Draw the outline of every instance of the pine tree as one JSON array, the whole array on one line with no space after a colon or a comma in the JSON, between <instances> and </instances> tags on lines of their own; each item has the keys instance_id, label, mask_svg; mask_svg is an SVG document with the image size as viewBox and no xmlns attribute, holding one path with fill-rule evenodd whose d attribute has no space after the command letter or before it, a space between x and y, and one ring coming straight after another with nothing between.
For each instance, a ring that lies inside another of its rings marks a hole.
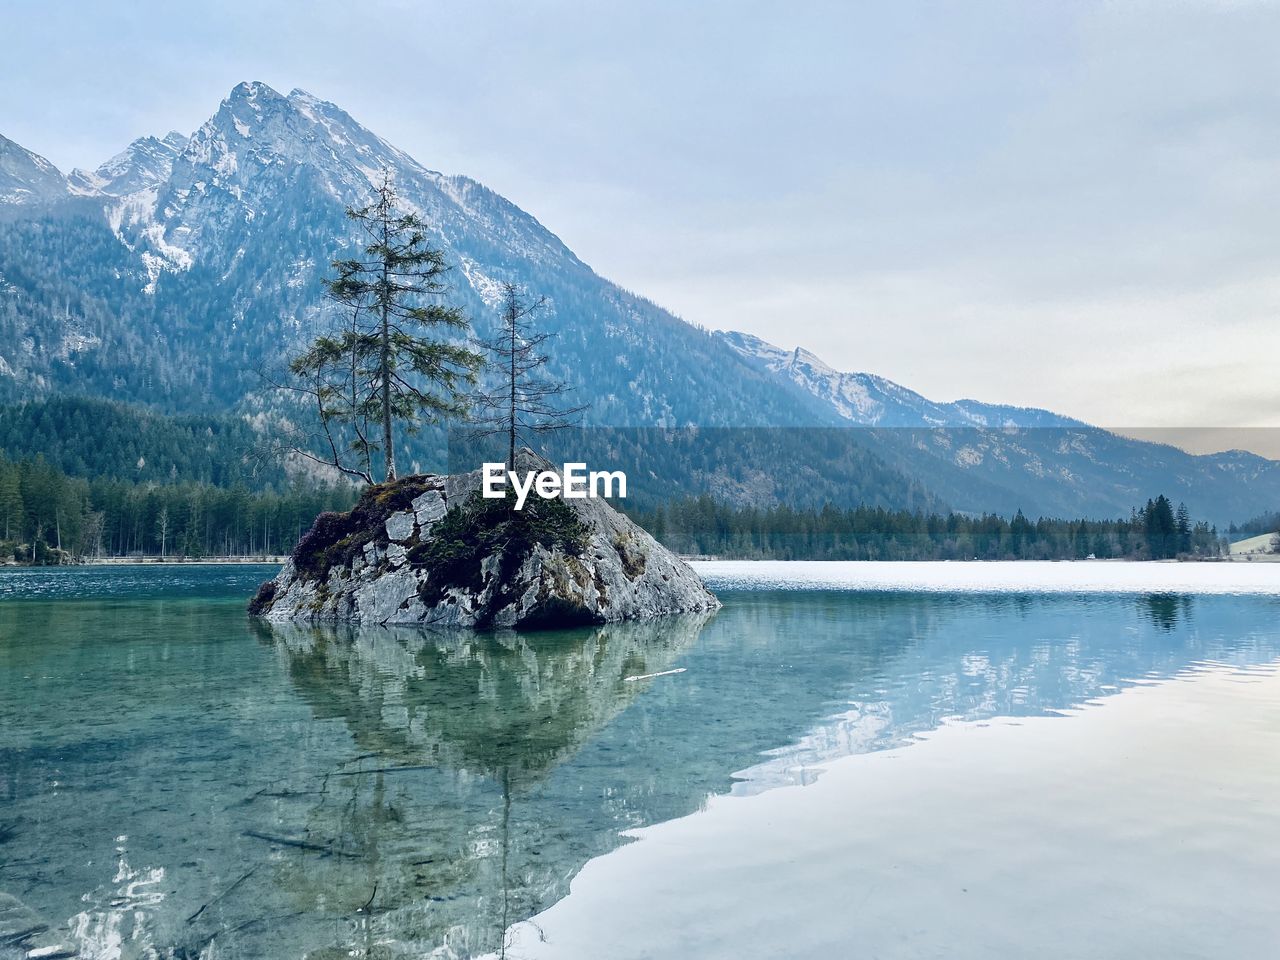
<instances>
[{"instance_id":1,"label":"pine tree","mask_svg":"<svg viewBox=\"0 0 1280 960\"><path fill-rule=\"evenodd\" d=\"M1142 514L1144 522L1146 542L1152 559L1167 559L1176 556L1178 545L1178 537L1177 524L1171 504L1167 497L1161 494L1154 501L1149 500Z\"/></svg>"},{"instance_id":2,"label":"pine tree","mask_svg":"<svg viewBox=\"0 0 1280 960\"><path fill-rule=\"evenodd\" d=\"M1088 529L1085 522L1081 521L1076 531L1074 543L1074 554L1077 559L1086 559L1090 553Z\"/></svg>"},{"instance_id":3,"label":"pine tree","mask_svg":"<svg viewBox=\"0 0 1280 960\"><path fill-rule=\"evenodd\" d=\"M1016 559L1022 557L1028 540L1034 533L1034 528L1019 508L1009 527L1011 555Z\"/></svg>"},{"instance_id":4,"label":"pine tree","mask_svg":"<svg viewBox=\"0 0 1280 960\"><path fill-rule=\"evenodd\" d=\"M355 430L357 450L381 450L387 482L398 477L394 424L404 422L411 433L421 424L464 415L467 409L465 388L473 383L484 358L467 347L444 338L461 335L470 325L460 310L437 301L448 290L443 278L448 271L443 252L428 243L424 224L413 212L402 212L389 175L384 175L371 204L346 213L363 231L367 241L361 257L333 261L336 276L325 281L329 298L345 310L347 323L333 335L321 337L291 362L291 372L305 383L303 391L316 398L332 458L310 457L358 475L364 473L345 467L330 425L336 421ZM363 423L374 423L382 439L376 443L360 432Z\"/></svg>"},{"instance_id":5,"label":"pine tree","mask_svg":"<svg viewBox=\"0 0 1280 960\"><path fill-rule=\"evenodd\" d=\"M1182 554L1190 553L1192 546L1192 524L1189 510L1185 502L1180 502L1176 512L1175 525L1175 532L1177 544L1177 553Z\"/></svg>"},{"instance_id":6,"label":"pine tree","mask_svg":"<svg viewBox=\"0 0 1280 960\"><path fill-rule=\"evenodd\" d=\"M20 488L20 475L18 466L0 461L0 528L3 540L21 539L23 520L25 511Z\"/></svg>"}]
</instances>

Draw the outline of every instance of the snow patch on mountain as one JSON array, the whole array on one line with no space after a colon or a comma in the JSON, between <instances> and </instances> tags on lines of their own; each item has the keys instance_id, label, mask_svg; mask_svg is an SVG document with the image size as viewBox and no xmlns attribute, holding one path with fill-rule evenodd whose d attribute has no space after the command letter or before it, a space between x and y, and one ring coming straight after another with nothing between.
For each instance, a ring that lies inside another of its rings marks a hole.
<instances>
[{"instance_id":1,"label":"snow patch on mountain","mask_svg":"<svg viewBox=\"0 0 1280 960\"><path fill-rule=\"evenodd\" d=\"M985 404L970 400L942 403L933 401L897 383L869 373L838 371L811 352L800 347L787 351L753 335L737 332L722 332L717 335L750 363L784 377L806 391L830 404L845 421L864 426L893 427L969 427L976 428L1083 427L1081 422L1045 410Z\"/></svg>"},{"instance_id":2,"label":"snow patch on mountain","mask_svg":"<svg viewBox=\"0 0 1280 960\"><path fill-rule=\"evenodd\" d=\"M67 180L53 164L41 156L0 135L0 205L14 205L52 200L67 196L69 192Z\"/></svg>"},{"instance_id":3,"label":"snow patch on mountain","mask_svg":"<svg viewBox=\"0 0 1280 960\"><path fill-rule=\"evenodd\" d=\"M160 194L159 186L152 185L120 199L107 209L108 223L115 234L129 249L137 252L147 279L142 291L148 294L154 294L159 276L165 272L178 272L190 269L194 261L190 251L170 241L163 222L157 216Z\"/></svg>"},{"instance_id":4,"label":"snow patch on mountain","mask_svg":"<svg viewBox=\"0 0 1280 960\"><path fill-rule=\"evenodd\" d=\"M460 258L460 267L470 286L485 303L491 307L497 308L503 300L504 292L502 283L483 272L479 264L472 258L464 256Z\"/></svg>"}]
</instances>

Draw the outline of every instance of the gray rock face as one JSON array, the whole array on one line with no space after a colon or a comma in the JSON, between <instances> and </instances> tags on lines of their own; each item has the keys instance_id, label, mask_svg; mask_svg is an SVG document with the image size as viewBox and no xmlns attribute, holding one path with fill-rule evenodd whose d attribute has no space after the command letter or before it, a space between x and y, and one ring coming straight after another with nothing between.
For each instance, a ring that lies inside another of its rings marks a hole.
<instances>
[{"instance_id":1,"label":"gray rock face","mask_svg":"<svg viewBox=\"0 0 1280 960\"><path fill-rule=\"evenodd\" d=\"M495 501L479 501L480 473L411 477L369 490L350 514L322 514L274 580L264 584L249 610L273 622L343 622L361 624L422 624L443 627L547 627L653 618L670 614L715 611L721 604L687 565L602 499L541 501L533 494L525 509L572 533L559 537L541 534L528 542L506 536L483 538L495 515ZM517 470L551 470L551 465L525 449L517 458Z\"/></svg>"}]
</instances>

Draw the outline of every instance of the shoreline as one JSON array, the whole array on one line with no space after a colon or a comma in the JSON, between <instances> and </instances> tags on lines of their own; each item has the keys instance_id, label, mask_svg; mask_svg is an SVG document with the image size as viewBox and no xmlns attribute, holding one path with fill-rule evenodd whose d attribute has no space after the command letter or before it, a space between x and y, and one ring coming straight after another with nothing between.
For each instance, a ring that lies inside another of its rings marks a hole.
<instances>
[{"instance_id":1,"label":"shoreline","mask_svg":"<svg viewBox=\"0 0 1280 960\"><path fill-rule=\"evenodd\" d=\"M0 564L0 570L9 569L68 569L90 567L133 566L174 566L281 565L289 558L285 556L269 556L265 557L241 557L186 559L150 557L140 558L101 558L87 559L67 564L36 564L9 562Z\"/></svg>"},{"instance_id":2,"label":"shoreline","mask_svg":"<svg viewBox=\"0 0 1280 960\"><path fill-rule=\"evenodd\" d=\"M704 555L679 555L680 560L688 564L711 563L829 564L883 564L908 566L922 564L952 564L961 566L999 564L1048 564L1119 565L1123 564L1174 565L1280 563L1280 554L1260 554L1250 553L1227 556L1179 559L1137 560L1122 558L1101 559L1011 560L963 559L951 560L813 560L803 559L779 560L766 558L752 559L735 559ZM68 564L45 565L10 562L0 563L0 569L67 569L85 567L150 566L257 566L283 565L288 556L267 556L263 557L226 557L193 559L146 557L120 557L87 559Z\"/></svg>"}]
</instances>

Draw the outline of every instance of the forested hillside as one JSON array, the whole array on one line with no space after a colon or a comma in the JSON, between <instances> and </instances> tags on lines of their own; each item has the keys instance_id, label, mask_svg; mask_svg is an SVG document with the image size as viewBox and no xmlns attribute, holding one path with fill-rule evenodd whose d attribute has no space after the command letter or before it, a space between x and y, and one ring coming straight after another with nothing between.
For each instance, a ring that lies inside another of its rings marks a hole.
<instances>
[{"instance_id":1,"label":"forested hillside","mask_svg":"<svg viewBox=\"0 0 1280 960\"><path fill-rule=\"evenodd\" d=\"M1280 533L1280 511L1270 511L1238 524L1232 523L1227 533L1234 540L1258 536L1270 533Z\"/></svg>"},{"instance_id":2,"label":"forested hillside","mask_svg":"<svg viewBox=\"0 0 1280 960\"><path fill-rule=\"evenodd\" d=\"M243 417L220 415L165 416L130 405L103 400L68 397L55 397L0 408L0 452L12 461L40 457L59 470L75 477L115 479L139 484L189 482L228 487L239 483L251 489L278 488L287 483L283 465L260 457L261 439Z\"/></svg>"}]
</instances>

